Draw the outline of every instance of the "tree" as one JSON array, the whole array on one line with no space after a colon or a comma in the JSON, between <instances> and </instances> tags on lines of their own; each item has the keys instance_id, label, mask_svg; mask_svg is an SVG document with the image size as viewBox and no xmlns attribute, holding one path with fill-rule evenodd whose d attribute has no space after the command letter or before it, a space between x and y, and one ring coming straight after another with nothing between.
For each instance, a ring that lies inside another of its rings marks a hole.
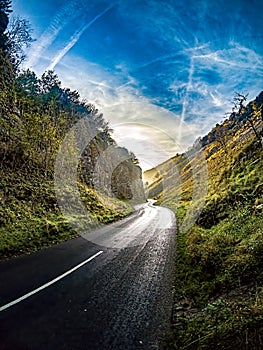
<instances>
[{"instance_id":1,"label":"tree","mask_svg":"<svg viewBox=\"0 0 263 350\"><path fill-rule=\"evenodd\" d=\"M255 103L251 102L247 105L245 105L245 101L247 100L248 94L244 95L245 94L238 93L236 92L233 100L234 106L232 110L232 115L234 112L235 116L235 122L237 122L241 125L248 123L252 129L257 139L261 142L261 137L258 132L256 128L257 118L256 108Z\"/></svg>"},{"instance_id":2,"label":"tree","mask_svg":"<svg viewBox=\"0 0 263 350\"><path fill-rule=\"evenodd\" d=\"M59 101L63 94L63 90L61 87L61 82L58 77L54 72L55 71L48 70L50 71L44 72L44 73L39 81L40 91L40 96L43 103L43 106L48 114L52 115L54 121L55 120L56 120L58 115L59 107Z\"/></svg>"},{"instance_id":3,"label":"tree","mask_svg":"<svg viewBox=\"0 0 263 350\"><path fill-rule=\"evenodd\" d=\"M30 45L33 40L31 36L31 30L30 25L28 21L19 17L16 17L9 21L9 14L12 12L11 7L11 0L0 0L0 48L8 57L13 65L14 69L17 70L22 61L25 59L24 49Z\"/></svg>"},{"instance_id":4,"label":"tree","mask_svg":"<svg viewBox=\"0 0 263 350\"><path fill-rule=\"evenodd\" d=\"M3 140L8 141L12 139L12 135L14 130L14 126L13 124L14 120L12 116L13 115L15 103L14 104L16 94L15 87L15 77L13 71L13 67L11 63L5 54L0 49L0 141Z\"/></svg>"},{"instance_id":5,"label":"tree","mask_svg":"<svg viewBox=\"0 0 263 350\"><path fill-rule=\"evenodd\" d=\"M7 46L6 45L7 40L7 36L5 33L6 30L8 26L9 20L9 13L12 12L11 7L11 0L0 0L0 48L2 51L6 51Z\"/></svg>"},{"instance_id":6,"label":"tree","mask_svg":"<svg viewBox=\"0 0 263 350\"><path fill-rule=\"evenodd\" d=\"M40 87L41 91L39 91L43 94L51 94L51 95L56 92L61 88L61 82L55 72L51 70L48 70L42 74L40 81Z\"/></svg>"},{"instance_id":7,"label":"tree","mask_svg":"<svg viewBox=\"0 0 263 350\"><path fill-rule=\"evenodd\" d=\"M246 108L246 110L245 114L246 120L251 127L254 133L258 140L261 140L260 136L257 130L255 125L257 121L256 114L255 116L256 109L254 104L253 103L249 103Z\"/></svg>"},{"instance_id":8,"label":"tree","mask_svg":"<svg viewBox=\"0 0 263 350\"><path fill-rule=\"evenodd\" d=\"M8 14L12 12L11 7L11 0L0 0L0 12L4 12L4 13Z\"/></svg>"},{"instance_id":9,"label":"tree","mask_svg":"<svg viewBox=\"0 0 263 350\"><path fill-rule=\"evenodd\" d=\"M32 71L28 69L24 71L18 76L17 81L19 86L23 91L25 93L33 95L36 95L40 93L40 86L39 81L35 73Z\"/></svg>"},{"instance_id":10,"label":"tree","mask_svg":"<svg viewBox=\"0 0 263 350\"><path fill-rule=\"evenodd\" d=\"M7 39L6 44L8 55L16 70L24 60L26 56L23 50L31 45L30 44L34 41L31 35L31 30L30 25L28 21L19 17L16 17L11 20L6 33Z\"/></svg>"},{"instance_id":11,"label":"tree","mask_svg":"<svg viewBox=\"0 0 263 350\"><path fill-rule=\"evenodd\" d=\"M63 90L62 101L63 99L63 104L69 106L67 105L75 104L79 104L80 102L79 98L80 98L78 91L74 90L72 91L68 88L64 88Z\"/></svg>"},{"instance_id":12,"label":"tree","mask_svg":"<svg viewBox=\"0 0 263 350\"><path fill-rule=\"evenodd\" d=\"M244 112L246 108L244 104L244 101L245 103L249 94L244 95L240 93L236 92L235 91L235 95L233 99L234 109L237 115L239 116Z\"/></svg>"},{"instance_id":13,"label":"tree","mask_svg":"<svg viewBox=\"0 0 263 350\"><path fill-rule=\"evenodd\" d=\"M215 140L223 150L226 153L228 153L228 140L229 132L227 128L226 122L225 122L221 125L217 124L215 128Z\"/></svg>"},{"instance_id":14,"label":"tree","mask_svg":"<svg viewBox=\"0 0 263 350\"><path fill-rule=\"evenodd\" d=\"M133 152L129 151L129 155L131 162L135 165L139 165L139 160L138 159Z\"/></svg>"}]
</instances>

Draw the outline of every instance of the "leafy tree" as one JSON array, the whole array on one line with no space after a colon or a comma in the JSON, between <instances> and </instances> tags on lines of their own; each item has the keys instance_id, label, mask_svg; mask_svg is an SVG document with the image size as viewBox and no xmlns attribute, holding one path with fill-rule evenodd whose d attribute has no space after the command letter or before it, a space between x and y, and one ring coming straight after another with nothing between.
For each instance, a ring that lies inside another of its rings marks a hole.
<instances>
[{"instance_id":1,"label":"leafy tree","mask_svg":"<svg viewBox=\"0 0 263 350\"><path fill-rule=\"evenodd\" d=\"M17 117L15 114L15 104L14 102L16 97L15 84L16 84L13 70L13 66L5 54L0 50L0 140L5 140L7 141L12 139L14 122L14 118L17 119Z\"/></svg>"},{"instance_id":2,"label":"leafy tree","mask_svg":"<svg viewBox=\"0 0 263 350\"><path fill-rule=\"evenodd\" d=\"M74 105L80 104L80 96L77 90L72 91L68 88L64 88L63 91L63 95L62 93L61 99L63 103L63 105L68 107Z\"/></svg>"},{"instance_id":3,"label":"leafy tree","mask_svg":"<svg viewBox=\"0 0 263 350\"><path fill-rule=\"evenodd\" d=\"M132 168L138 164L138 160L133 153L129 153L126 149L118 148L111 136L112 131L104 117L94 105L81 100L78 92L63 87L56 73L52 70L46 71L39 79L32 70L18 71L19 65L25 57L23 51L32 41L29 23L18 17L13 19L8 28L8 16L11 2L7 0L0 0L0 10L3 20L1 33L5 33L5 52L0 52L0 145L10 153L17 164L21 163L33 166L43 172L48 177L52 173L54 162L58 148L68 130L80 119L86 116L89 120L90 126L96 130L97 134L87 147L83 156L82 168L85 173L88 185L93 186L93 181L90 181L96 168L96 163L103 153L108 147L115 149L118 156L121 151L128 157L124 164L127 168L123 173L133 174ZM113 171L110 157L105 160L107 164L103 170L106 176ZM14 149L13 145L22 152L19 156Z\"/></svg>"},{"instance_id":4,"label":"leafy tree","mask_svg":"<svg viewBox=\"0 0 263 350\"><path fill-rule=\"evenodd\" d=\"M6 50L6 45L7 37L5 33L6 30L8 26L9 20L8 16L11 11L12 13L11 6L11 0L0 0L0 49L4 51Z\"/></svg>"},{"instance_id":5,"label":"leafy tree","mask_svg":"<svg viewBox=\"0 0 263 350\"><path fill-rule=\"evenodd\" d=\"M44 72L40 80L41 93L44 94L49 94L61 88L61 82L56 74L51 70L47 70L49 71Z\"/></svg>"},{"instance_id":6,"label":"leafy tree","mask_svg":"<svg viewBox=\"0 0 263 350\"><path fill-rule=\"evenodd\" d=\"M28 69L24 71L18 76L17 82L19 86L23 91L26 94L36 95L40 93L40 84L38 79L35 73L32 71Z\"/></svg>"}]
</instances>

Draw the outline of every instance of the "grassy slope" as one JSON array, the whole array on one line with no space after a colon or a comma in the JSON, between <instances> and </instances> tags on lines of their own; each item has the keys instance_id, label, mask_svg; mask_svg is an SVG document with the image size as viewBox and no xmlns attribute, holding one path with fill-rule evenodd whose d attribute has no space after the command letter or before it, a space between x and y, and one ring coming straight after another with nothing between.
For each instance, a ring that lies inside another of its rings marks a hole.
<instances>
[{"instance_id":1,"label":"grassy slope","mask_svg":"<svg viewBox=\"0 0 263 350\"><path fill-rule=\"evenodd\" d=\"M222 149L217 140L203 148L209 175L208 190L203 211L194 226L185 233L178 232L177 269L175 284L174 329L167 344L167 349L261 349L263 345L263 220L261 206L263 202L262 194L263 188L263 162L262 147L248 128L244 126L235 131L234 137L229 137L226 149ZM201 163L189 162L183 154L159 166L158 171L166 177L165 183L160 179L150 186L150 194L155 195L161 204L168 206L176 211L179 226L191 201L193 186L193 174L202 170L196 168ZM168 175L168 171L175 168L179 171L181 184L172 174Z\"/></svg>"},{"instance_id":2,"label":"grassy slope","mask_svg":"<svg viewBox=\"0 0 263 350\"><path fill-rule=\"evenodd\" d=\"M34 170L34 166L22 168L18 165L14 168L6 164L0 169L0 258L6 258L25 253L34 251L47 246L76 237L77 233L69 226L60 211L57 205L52 177L47 178L38 170ZM88 211L92 213L100 222L107 223L114 221L128 214L132 209L128 204L113 198L108 198L103 200L99 199L95 191L81 184L80 189L80 193Z\"/></svg>"}]
</instances>

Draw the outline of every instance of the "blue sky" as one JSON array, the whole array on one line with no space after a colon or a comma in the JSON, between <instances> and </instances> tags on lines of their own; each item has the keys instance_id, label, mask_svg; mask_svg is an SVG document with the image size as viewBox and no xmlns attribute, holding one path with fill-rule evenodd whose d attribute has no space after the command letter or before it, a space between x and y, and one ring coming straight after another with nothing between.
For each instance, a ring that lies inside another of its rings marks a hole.
<instances>
[{"instance_id":1,"label":"blue sky","mask_svg":"<svg viewBox=\"0 0 263 350\"><path fill-rule=\"evenodd\" d=\"M122 145L126 146L136 154L144 169L154 166L179 152L186 150L197 137L205 134L231 110L231 102L235 91L249 93L249 99L253 99L262 89L263 63L262 55L263 51L263 0L245 0L118 0L112 1L90 0L13 0L14 14L30 20L33 31L33 37L37 39L27 53L28 58L24 66L30 68L40 75L47 69L54 69L65 86L79 91L83 99L94 103L115 130L113 136Z\"/></svg>"}]
</instances>

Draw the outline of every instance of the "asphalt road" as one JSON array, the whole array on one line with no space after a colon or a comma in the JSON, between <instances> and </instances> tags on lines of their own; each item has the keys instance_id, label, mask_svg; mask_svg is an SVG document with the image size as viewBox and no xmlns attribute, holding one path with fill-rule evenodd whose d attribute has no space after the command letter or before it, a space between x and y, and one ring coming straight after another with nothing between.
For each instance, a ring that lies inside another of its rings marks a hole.
<instances>
[{"instance_id":1,"label":"asphalt road","mask_svg":"<svg viewBox=\"0 0 263 350\"><path fill-rule=\"evenodd\" d=\"M168 329L172 303L172 291L175 253L176 249L175 216L170 210L147 203L139 208L134 214L127 218L89 235L86 239L81 237L30 255L24 256L0 263L0 350L42 349L55 350L96 349L100 350L117 349L161 349L164 334Z\"/></svg>"}]
</instances>

